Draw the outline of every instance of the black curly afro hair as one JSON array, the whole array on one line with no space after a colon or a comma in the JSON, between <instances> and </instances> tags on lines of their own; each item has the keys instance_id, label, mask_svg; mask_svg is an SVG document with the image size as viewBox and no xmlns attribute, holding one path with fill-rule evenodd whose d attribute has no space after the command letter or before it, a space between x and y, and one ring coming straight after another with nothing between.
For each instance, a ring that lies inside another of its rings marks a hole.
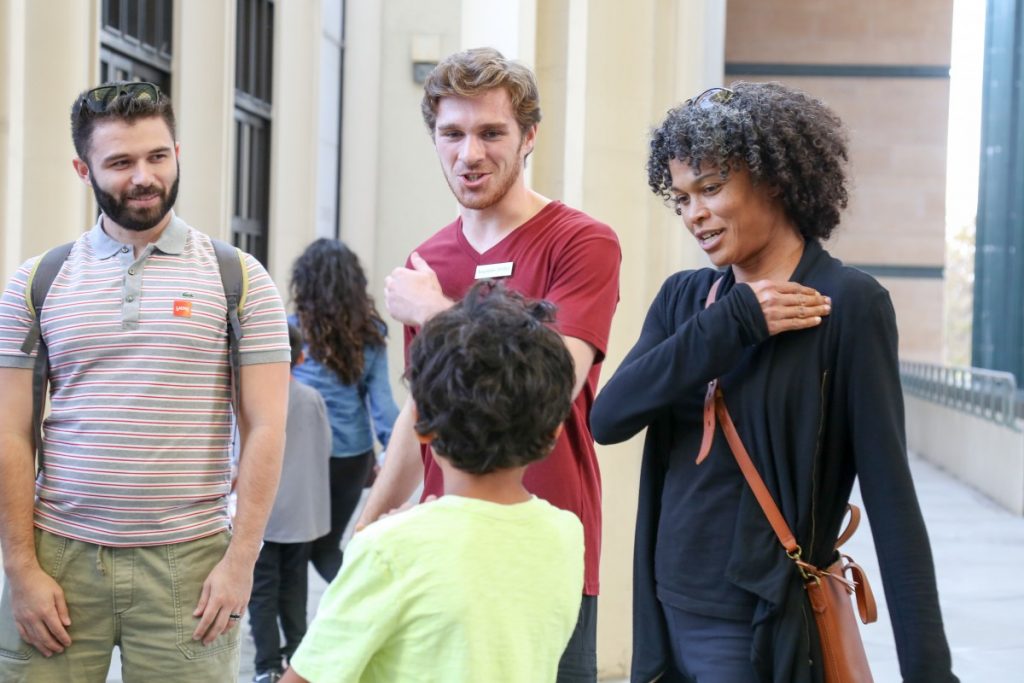
<instances>
[{"instance_id":1,"label":"black curly afro hair","mask_svg":"<svg viewBox=\"0 0 1024 683\"><path fill-rule=\"evenodd\" d=\"M779 190L779 197L787 214L805 238L826 240L839 222L841 212L849 204L845 168L848 157L846 132L840 118L821 101L776 82L764 83L736 82L727 90L715 92L671 109L664 121L652 134L647 168L649 185L654 193L668 201L672 199L669 160L674 159L687 163L694 169L717 167L725 175L737 165L746 166L754 183L765 183Z\"/></svg>"}]
</instances>

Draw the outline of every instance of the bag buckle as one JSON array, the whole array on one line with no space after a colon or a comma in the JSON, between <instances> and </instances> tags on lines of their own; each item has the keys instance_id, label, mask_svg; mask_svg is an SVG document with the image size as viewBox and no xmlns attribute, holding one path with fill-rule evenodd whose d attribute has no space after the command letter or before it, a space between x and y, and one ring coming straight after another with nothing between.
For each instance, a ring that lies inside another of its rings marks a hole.
<instances>
[{"instance_id":1,"label":"bag buckle","mask_svg":"<svg viewBox=\"0 0 1024 683\"><path fill-rule=\"evenodd\" d=\"M804 581L808 583L814 582L820 585L821 581L818 570L812 565L802 560L802 550L799 545L790 551L786 551L787 556L794 562Z\"/></svg>"}]
</instances>

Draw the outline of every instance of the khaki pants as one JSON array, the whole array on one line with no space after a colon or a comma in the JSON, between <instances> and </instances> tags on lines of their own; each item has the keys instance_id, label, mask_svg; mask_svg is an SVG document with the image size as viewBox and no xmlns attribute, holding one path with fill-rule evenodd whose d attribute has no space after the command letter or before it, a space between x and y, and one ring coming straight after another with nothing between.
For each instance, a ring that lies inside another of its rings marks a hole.
<instances>
[{"instance_id":1,"label":"khaki pants","mask_svg":"<svg viewBox=\"0 0 1024 683\"><path fill-rule=\"evenodd\" d=\"M123 681L127 683L184 680L199 683L223 683L237 680L239 665L239 628L233 628L208 646L191 639L199 619L192 617L206 577L226 551L230 535L226 532L189 542L151 547L111 548L69 539L36 530L36 548L41 567L63 587L71 621L68 631L73 643L63 653L46 658L19 638L12 614L10 584L6 581L0 603L0 680L4 683L105 683L114 645L121 648Z\"/></svg>"}]
</instances>

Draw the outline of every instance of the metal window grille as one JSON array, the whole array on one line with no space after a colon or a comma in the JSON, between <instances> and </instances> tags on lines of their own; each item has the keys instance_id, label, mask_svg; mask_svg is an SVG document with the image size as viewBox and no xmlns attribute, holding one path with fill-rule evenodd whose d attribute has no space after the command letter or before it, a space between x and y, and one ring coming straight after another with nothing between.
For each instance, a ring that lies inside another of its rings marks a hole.
<instances>
[{"instance_id":1,"label":"metal window grille","mask_svg":"<svg viewBox=\"0 0 1024 683\"><path fill-rule=\"evenodd\" d=\"M103 0L101 10L100 78L102 82L118 80L142 80L155 83L166 93L170 94L172 48L173 0Z\"/></svg>"},{"instance_id":2,"label":"metal window grille","mask_svg":"<svg viewBox=\"0 0 1024 683\"><path fill-rule=\"evenodd\" d=\"M267 266L269 230L269 195L272 75L274 22L274 0L237 0L236 27L235 122L235 150L232 242Z\"/></svg>"}]
</instances>

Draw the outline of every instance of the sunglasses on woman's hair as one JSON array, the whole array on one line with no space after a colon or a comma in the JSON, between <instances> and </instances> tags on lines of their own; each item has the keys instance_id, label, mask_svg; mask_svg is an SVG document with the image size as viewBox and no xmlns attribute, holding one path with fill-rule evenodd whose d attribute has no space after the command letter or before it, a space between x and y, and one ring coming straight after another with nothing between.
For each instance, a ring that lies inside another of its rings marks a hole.
<instances>
[{"instance_id":1,"label":"sunglasses on woman's hair","mask_svg":"<svg viewBox=\"0 0 1024 683\"><path fill-rule=\"evenodd\" d=\"M685 100L684 107L696 106L700 108L707 108L716 104L724 104L731 100L735 93L730 89L722 87L713 87L704 91L695 97Z\"/></svg>"},{"instance_id":2,"label":"sunglasses on woman's hair","mask_svg":"<svg viewBox=\"0 0 1024 683\"><path fill-rule=\"evenodd\" d=\"M149 101L156 103L160 101L162 94L157 85L147 82L128 82L123 83L99 86L88 91L82 95L76 103L76 111L80 115L84 108L96 114L105 113L112 103L123 98L142 102Z\"/></svg>"}]
</instances>

